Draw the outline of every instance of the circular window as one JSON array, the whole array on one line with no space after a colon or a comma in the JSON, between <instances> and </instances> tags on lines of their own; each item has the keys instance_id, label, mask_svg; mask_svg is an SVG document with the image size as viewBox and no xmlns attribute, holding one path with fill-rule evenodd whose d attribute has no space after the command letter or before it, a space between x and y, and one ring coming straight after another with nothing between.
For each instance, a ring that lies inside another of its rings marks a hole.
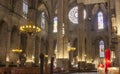
<instances>
[{"instance_id":1,"label":"circular window","mask_svg":"<svg viewBox=\"0 0 120 74\"><path fill-rule=\"evenodd\" d=\"M75 24L78 24L78 7L76 6L72 8L69 12L68 16L70 21Z\"/></svg>"}]
</instances>

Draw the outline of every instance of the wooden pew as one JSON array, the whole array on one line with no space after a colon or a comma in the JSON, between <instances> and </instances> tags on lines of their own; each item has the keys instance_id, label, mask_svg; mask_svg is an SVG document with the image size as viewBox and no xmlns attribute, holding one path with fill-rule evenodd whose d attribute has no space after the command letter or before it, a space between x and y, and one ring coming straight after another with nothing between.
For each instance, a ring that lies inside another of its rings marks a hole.
<instances>
[{"instance_id":1,"label":"wooden pew","mask_svg":"<svg viewBox=\"0 0 120 74\"><path fill-rule=\"evenodd\" d=\"M11 68L9 67L0 67L0 74L11 74Z\"/></svg>"},{"instance_id":2,"label":"wooden pew","mask_svg":"<svg viewBox=\"0 0 120 74\"><path fill-rule=\"evenodd\" d=\"M40 67L0 67L0 74L40 74ZM49 68L45 68L47 69L44 69L44 74L50 74L50 72Z\"/></svg>"},{"instance_id":3,"label":"wooden pew","mask_svg":"<svg viewBox=\"0 0 120 74\"><path fill-rule=\"evenodd\" d=\"M40 74L40 68L38 67L29 67L31 68L23 67L15 67L17 68L12 68L11 73L12 74Z\"/></svg>"}]
</instances>

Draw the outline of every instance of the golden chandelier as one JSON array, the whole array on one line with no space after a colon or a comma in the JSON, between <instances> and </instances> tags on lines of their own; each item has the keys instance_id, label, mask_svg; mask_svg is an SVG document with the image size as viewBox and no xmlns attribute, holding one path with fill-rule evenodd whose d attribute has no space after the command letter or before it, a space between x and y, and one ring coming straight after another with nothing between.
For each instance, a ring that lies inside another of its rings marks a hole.
<instances>
[{"instance_id":1,"label":"golden chandelier","mask_svg":"<svg viewBox=\"0 0 120 74\"><path fill-rule=\"evenodd\" d=\"M20 49L16 48L17 49L12 49L12 52L19 53L20 53L24 50Z\"/></svg>"},{"instance_id":2,"label":"golden chandelier","mask_svg":"<svg viewBox=\"0 0 120 74\"><path fill-rule=\"evenodd\" d=\"M40 28L34 25L32 21L29 21L28 24L21 26L20 27L20 31L25 33L29 33L30 34L36 32L40 32L42 30Z\"/></svg>"}]
</instances>

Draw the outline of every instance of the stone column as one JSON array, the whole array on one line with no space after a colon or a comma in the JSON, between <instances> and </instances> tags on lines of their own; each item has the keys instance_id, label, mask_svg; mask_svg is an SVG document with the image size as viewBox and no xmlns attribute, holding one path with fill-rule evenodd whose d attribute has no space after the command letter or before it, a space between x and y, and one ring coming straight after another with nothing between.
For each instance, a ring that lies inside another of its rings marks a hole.
<instances>
[{"instance_id":1,"label":"stone column","mask_svg":"<svg viewBox=\"0 0 120 74\"><path fill-rule=\"evenodd\" d=\"M84 16L83 11L84 7L83 3L79 3L78 6L78 14L79 12L78 17L79 17L78 20L79 24L77 25L79 25L78 30L78 57L79 61L85 61L85 54L86 56L85 49L85 28L84 25L85 27L84 22L83 14Z\"/></svg>"},{"instance_id":2,"label":"stone column","mask_svg":"<svg viewBox=\"0 0 120 74\"><path fill-rule=\"evenodd\" d=\"M58 43L57 41L58 47L58 49L56 57L56 58L60 59L58 58L63 58L63 54L64 56L63 51L63 38L62 31L63 17L63 0L58 0L58 28L57 39Z\"/></svg>"},{"instance_id":3,"label":"stone column","mask_svg":"<svg viewBox=\"0 0 120 74\"><path fill-rule=\"evenodd\" d=\"M51 5L50 10L50 15L49 13L50 17L50 18L48 22L49 27L48 31L49 29L48 37L49 43L49 47L48 51L49 49L48 53L49 57L48 55L48 61L50 62L52 56L53 58L54 54L54 47L53 49L54 43L54 39L53 39L55 35L53 32L53 24L54 20L53 22L55 11L55 9L53 5L54 5L53 0L51 0L50 7ZM49 26L49 24L50 24L50 25Z\"/></svg>"},{"instance_id":4,"label":"stone column","mask_svg":"<svg viewBox=\"0 0 120 74\"><path fill-rule=\"evenodd\" d=\"M115 49L116 54L115 57L116 55L115 60L115 66L119 67L120 65L120 38L118 36L118 42L116 50Z\"/></svg>"},{"instance_id":5,"label":"stone column","mask_svg":"<svg viewBox=\"0 0 120 74\"><path fill-rule=\"evenodd\" d=\"M27 60L25 61L29 62L28 66L29 65L30 65L32 64L29 64L33 62L33 60L35 52L35 33L28 33L27 47L26 50ZM33 25L38 25L36 24L37 22L37 16L36 18L37 14L37 11L36 11L34 6L33 5L31 9L30 7L28 14L28 18L26 19L31 20L27 22L30 23L28 22L32 21Z\"/></svg>"},{"instance_id":6,"label":"stone column","mask_svg":"<svg viewBox=\"0 0 120 74\"><path fill-rule=\"evenodd\" d=\"M8 32L8 37L7 48L5 54L6 54L5 61L8 62L9 62L9 58L11 58L9 56L10 50L11 52L10 47L11 35L10 29Z\"/></svg>"},{"instance_id":7,"label":"stone column","mask_svg":"<svg viewBox=\"0 0 120 74\"><path fill-rule=\"evenodd\" d=\"M64 45L64 58L67 59L69 58L69 52L67 51L68 41L68 24L69 26L68 21L68 0L63 0L63 15L64 29L64 33L65 31L64 38L64 43L63 41Z\"/></svg>"},{"instance_id":8,"label":"stone column","mask_svg":"<svg viewBox=\"0 0 120 74\"><path fill-rule=\"evenodd\" d=\"M92 60L92 57L94 53L93 54L92 46L92 42L91 38L92 40L91 36L92 32L91 34L91 15L90 17L91 13L90 14L91 10L90 7L87 7L86 10L86 12L90 12L86 15L88 16L85 20L85 25L86 29L85 27L86 33L86 46L84 47L86 47L85 51L86 49L87 59L88 60Z\"/></svg>"},{"instance_id":9,"label":"stone column","mask_svg":"<svg viewBox=\"0 0 120 74\"><path fill-rule=\"evenodd\" d=\"M37 38L36 36L35 41L35 55L34 53L35 57L35 65L36 67L39 63L40 50L40 38Z\"/></svg>"},{"instance_id":10,"label":"stone column","mask_svg":"<svg viewBox=\"0 0 120 74\"><path fill-rule=\"evenodd\" d=\"M57 40L57 44L58 46L57 47L58 49L56 57L57 59L57 67L60 67L64 69L67 69L68 65L67 67L68 63L68 59L66 59L66 54L68 54L66 47L66 38L65 34L63 35L62 29L63 27L63 23L64 25L65 26L67 23L63 21L67 19L63 19L67 17L65 15L64 17L64 12L66 14L64 10L64 6L66 3L65 2L67 1L63 0L58 0L58 27ZM64 27L64 28L65 28L65 27Z\"/></svg>"},{"instance_id":11,"label":"stone column","mask_svg":"<svg viewBox=\"0 0 120 74\"><path fill-rule=\"evenodd\" d=\"M115 0L115 3L116 7L115 5L116 13L116 18L117 24L116 22L117 26L117 31L118 29L117 33L118 31L117 35L120 36L120 0ZM118 40L118 48L116 49L117 51L116 55L117 53L116 59L118 57L118 59L116 60L119 60L119 61L116 62L119 62L118 65L120 66L120 59L119 55L120 57L119 53L120 55L120 51L119 44L120 40Z\"/></svg>"},{"instance_id":12,"label":"stone column","mask_svg":"<svg viewBox=\"0 0 120 74\"><path fill-rule=\"evenodd\" d=\"M27 41L27 46L26 50L27 60L25 61L33 63L32 62L31 60L33 59L33 58L35 50L34 47L35 46L34 42L34 38L30 35L29 34Z\"/></svg>"},{"instance_id":13,"label":"stone column","mask_svg":"<svg viewBox=\"0 0 120 74\"><path fill-rule=\"evenodd\" d=\"M116 22L118 30L118 35L120 35L120 28L119 30L120 26L120 0L115 0L115 3L116 7L115 5L116 9L115 7L116 11L116 16L117 24Z\"/></svg>"}]
</instances>

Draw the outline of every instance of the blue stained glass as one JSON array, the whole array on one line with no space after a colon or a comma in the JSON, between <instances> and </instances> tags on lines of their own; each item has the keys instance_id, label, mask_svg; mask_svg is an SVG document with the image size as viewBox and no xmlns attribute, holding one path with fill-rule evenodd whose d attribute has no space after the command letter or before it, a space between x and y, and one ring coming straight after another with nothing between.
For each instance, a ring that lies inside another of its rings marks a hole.
<instances>
[{"instance_id":1,"label":"blue stained glass","mask_svg":"<svg viewBox=\"0 0 120 74\"><path fill-rule=\"evenodd\" d=\"M23 11L24 15L23 15L26 19L28 12L28 4L26 0L23 0Z\"/></svg>"},{"instance_id":2,"label":"blue stained glass","mask_svg":"<svg viewBox=\"0 0 120 74\"><path fill-rule=\"evenodd\" d=\"M103 14L104 13L100 12L98 14L98 29L103 29L104 27L103 18Z\"/></svg>"},{"instance_id":3,"label":"blue stained glass","mask_svg":"<svg viewBox=\"0 0 120 74\"><path fill-rule=\"evenodd\" d=\"M53 29L53 32L56 33L57 31L58 22L58 18L56 17L54 17Z\"/></svg>"},{"instance_id":4,"label":"blue stained glass","mask_svg":"<svg viewBox=\"0 0 120 74\"><path fill-rule=\"evenodd\" d=\"M45 12L42 12L41 17L41 28L44 29L45 29Z\"/></svg>"}]
</instances>

